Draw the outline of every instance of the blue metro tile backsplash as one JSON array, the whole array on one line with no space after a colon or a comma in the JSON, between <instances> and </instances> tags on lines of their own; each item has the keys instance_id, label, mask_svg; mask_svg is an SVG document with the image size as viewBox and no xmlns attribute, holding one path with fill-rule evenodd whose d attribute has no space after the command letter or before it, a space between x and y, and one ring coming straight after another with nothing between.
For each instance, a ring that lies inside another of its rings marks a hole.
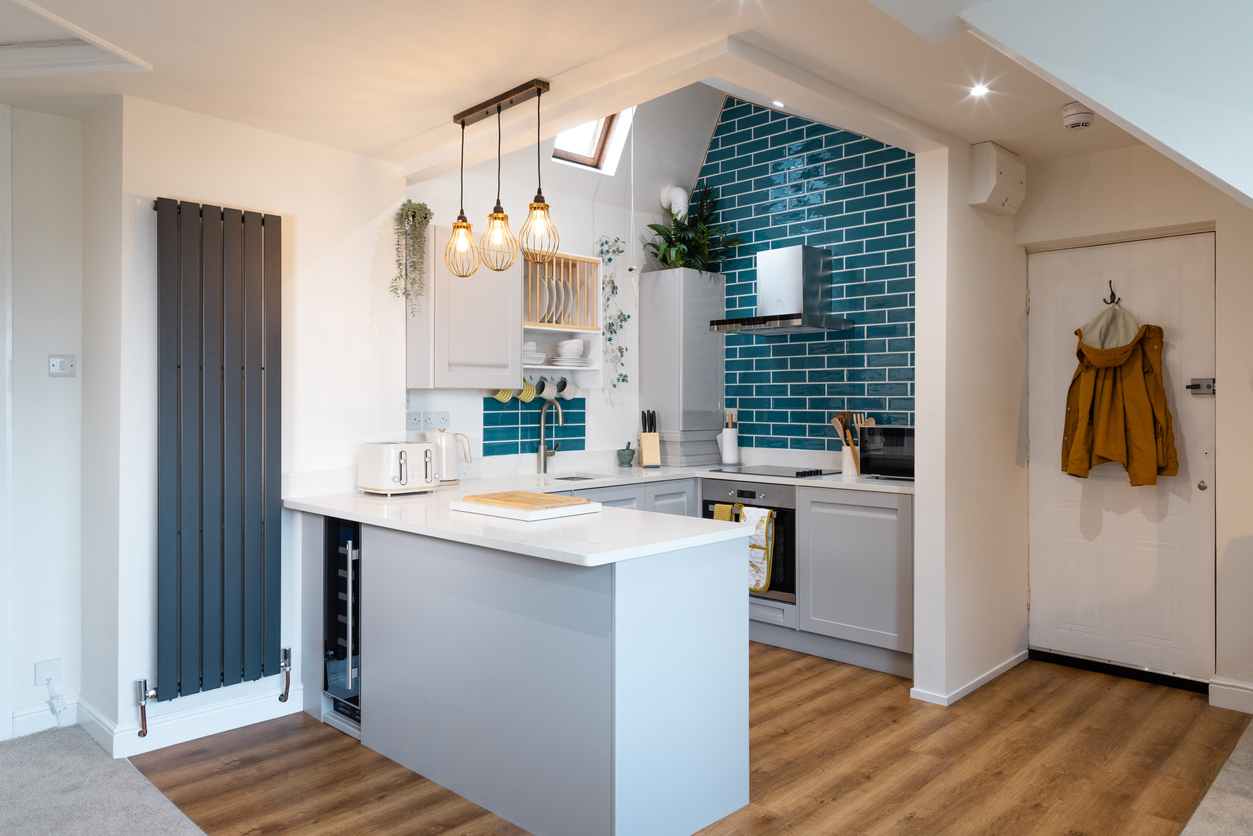
<instances>
[{"instance_id":1,"label":"blue metro tile backsplash","mask_svg":"<svg viewBox=\"0 0 1253 836\"><path fill-rule=\"evenodd\" d=\"M540 411L545 401L538 396L528 403L513 399L503 404L491 397L484 397L484 456L536 453L539 436ZM560 401L565 425L556 425L557 414L555 409L550 410L546 422L546 440L550 445L555 441L560 443L562 451L580 451L585 449L586 430L585 398L574 398L568 401Z\"/></svg>"},{"instance_id":2,"label":"blue metro tile backsplash","mask_svg":"<svg viewBox=\"0 0 1253 836\"><path fill-rule=\"evenodd\" d=\"M841 445L829 421L836 411L868 412L881 424L913 424L914 406L915 159L911 153L864 137L730 98L726 99L696 185L710 184L720 199L719 222L730 225L744 242L725 263L727 318L755 315L755 254L762 250L803 244L827 248L834 257L831 310L856 322L852 331L766 336L727 334L725 352L725 406L739 410L741 446L839 451Z\"/></svg>"}]
</instances>

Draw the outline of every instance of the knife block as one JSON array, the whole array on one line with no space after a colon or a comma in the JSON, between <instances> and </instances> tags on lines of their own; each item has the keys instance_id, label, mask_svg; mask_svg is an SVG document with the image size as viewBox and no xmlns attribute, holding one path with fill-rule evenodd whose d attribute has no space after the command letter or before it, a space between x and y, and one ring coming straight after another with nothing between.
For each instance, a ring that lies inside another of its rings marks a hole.
<instances>
[{"instance_id":1,"label":"knife block","mask_svg":"<svg viewBox=\"0 0 1253 836\"><path fill-rule=\"evenodd\" d=\"M641 465L646 468L659 468L661 464L659 434L642 432L640 436L640 451Z\"/></svg>"}]
</instances>

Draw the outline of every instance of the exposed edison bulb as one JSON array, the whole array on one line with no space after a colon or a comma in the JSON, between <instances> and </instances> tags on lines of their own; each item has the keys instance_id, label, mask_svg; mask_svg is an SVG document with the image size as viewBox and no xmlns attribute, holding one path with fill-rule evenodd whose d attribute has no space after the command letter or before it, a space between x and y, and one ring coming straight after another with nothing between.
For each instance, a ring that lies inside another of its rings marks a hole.
<instances>
[{"instance_id":1,"label":"exposed edison bulb","mask_svg":"<svg viewBox=\"0 0 1253 836\"><path fill-rule=\"evenodd\" d=\"M494 210L488 217L488 226L479 242L480 258L485 266L494 271L503 271L511 267L517 259L518 251L517 241L509 227L508 217L498 202Z\"/></svg>"},{"instance_id":2,"label":"exposed edison bulb","mask_svg":"<svg viewBox=\"0 0 1253 836\"><path fill-rule=\"evenodd\" d=\"M550 218L550 206L543 200L542 191L529 206L529 215L520 232L520 245L523 252L530 261L538 263L546 263L552 260L559 248L559 235Z\"/></svg>"},{"instance_id":3,"label":"exposed edison bulb","mask_svg":"<svg viewBox=\"0 0 1253 836\"><path fill-rule=\"evenodd\" d=\"M465 215L461 214L453 225L453 232L445 250L445 261L451 273L461 278L469 277L477 271L480 261L480 255L474 241L472 227Z\"/></svg>"}]
</instances>

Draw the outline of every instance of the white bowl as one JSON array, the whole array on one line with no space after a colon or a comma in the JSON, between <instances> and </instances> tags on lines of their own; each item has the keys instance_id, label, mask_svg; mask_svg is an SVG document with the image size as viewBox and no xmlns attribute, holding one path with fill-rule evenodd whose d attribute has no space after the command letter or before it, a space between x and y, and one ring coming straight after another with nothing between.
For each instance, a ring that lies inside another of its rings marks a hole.
<instances>
[{"instance_id":1,"label":"white bowl","mask_svg":"<svg viewBox=\"0 0 1253 836\"><path fill-rule=\"evenodd\" d=\"M559 342L556 347L558 356L565 358L577 358L582 356L584 349L584 344L582 340L575 339Z\"/></svg>"}]
</instances>

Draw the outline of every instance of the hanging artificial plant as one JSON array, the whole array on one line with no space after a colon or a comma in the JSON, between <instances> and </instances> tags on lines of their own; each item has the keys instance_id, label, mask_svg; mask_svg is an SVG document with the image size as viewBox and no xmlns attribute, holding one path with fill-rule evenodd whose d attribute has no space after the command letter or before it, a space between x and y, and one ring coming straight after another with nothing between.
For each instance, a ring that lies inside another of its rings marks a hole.
<instances>
[{"instance_id":1,"label":"hanging artificial plant","mask_svg":"<svg viewBox=\"0 0 1253 836\"><path fill-rule=\"evenodd\" d=\"M425 290L426 229L434 214L425 203L416 203L407 199L400 207L395 216L397 275L393 278L390 288L392 293L405 299L410 314L415 316L420 309L420 300Z\"/></svg>"}]
</instances>

